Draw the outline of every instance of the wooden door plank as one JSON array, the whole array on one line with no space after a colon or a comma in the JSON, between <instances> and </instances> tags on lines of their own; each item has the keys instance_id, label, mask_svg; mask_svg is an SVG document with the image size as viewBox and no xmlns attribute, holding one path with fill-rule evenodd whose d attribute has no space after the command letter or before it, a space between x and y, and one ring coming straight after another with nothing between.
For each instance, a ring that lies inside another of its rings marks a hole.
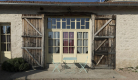
<instances>
[{"instance_id":1,"label":"wooden door plank","mask_svg":"<svg viewBox=\"0 0 138 80\"><path fill-rule=\"evenodd\" d=\"M114 38L114 36L95 36L95 38Z\"/></svg>"},{"instance_id":2,"label":"wooden door plank","mask_svg":"<svg viewBox=\"0 0 138 80\"><path fill-rule=\"evenodd\" d=\"M95 36L103 29L105 28L107 24L109 24L112 20L113 19L109 19L99 30L95 33Z\"/></svg>"},{"instance_id":3,"label":"wooden door plank","mask_svg":"<svg viewBox=\"0 0 138 80\"><path fill-rule=\"evenodd\" d=\"M44 14L42 14L41 27L42 33L42 37L41 41L42 39L41 45L42 49L41 58L41 64L43 68L44 66L44 62L45 64L44 60L45 62L44 57L44 29L45 31L44 24Z\"/></svg>"},{"instance_id":4,"label":"wooden door plank","mask_svg":"<svg viewBox=\"0 0 138 80\"><path fill-rule=\"evenodd\" d=\"M104 56L103 54L99 60L96 65L98 65L103 58Z\"/></svg>"},{"instance_id":5,"label":"wooden door plank","mask_svg":"<svg viewBox=\"0 0 138 80\"><path fill-rule=\"evenodd\" d=\"M22 18L26 18L37 19L41 19L43 17L39 16L22 16Z\"/></svg>"},{"instance_id":6,"label":"wooden door plank","mask_svg":"<svg viewBox=\"0 0 138 80\"><path fill-rule=\"evenodd\" d=\"M29 51L25 48L25 50L28 52L26 53L30 53L29 54L36 62L39 66L41 66L39 62L35 59Z\"/></svg>"},{"instance_id":7,"label":"wooden door plank","mask_svg":"<svg viewBox=\"0 0 138 80\"><path fill-rule=\"evenodd\" d=\"M89 27L91 27L91 41L92 39L91 44L91 50L92 48L91 53L91 68L93 66L92 61L93 59L94 61L94 33L95 21L95 15L91 15L91 25L93 25Z\"/></svg>"},{"instance_id":8,"label":"wooden door plank","mask_svg":"<svg viewBox=\"0 0 138 80\"><path fill-rule=\"evenodd\" d=\"M94 50L96 51L108 40L106 39Z\"/></svg>"},{"instance_id":9,"label":"wooden door plank","mask_svg":"<svg viewBox=\"0 0 138 80\"><path fill-rule=\"evenodd\" d=\"M28 21L29 20L25 18L25 19L29 24L30 25L41 35L43 34L37 30L34 26L35 25L33 25Z\"/></svg>"}]
</instances>

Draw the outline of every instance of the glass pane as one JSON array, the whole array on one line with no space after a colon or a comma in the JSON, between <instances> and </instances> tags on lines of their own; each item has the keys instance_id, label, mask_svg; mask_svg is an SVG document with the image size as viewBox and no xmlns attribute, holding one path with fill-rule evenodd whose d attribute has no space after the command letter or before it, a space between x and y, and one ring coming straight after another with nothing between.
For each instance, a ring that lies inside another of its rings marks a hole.
<instances>
[{"instance_id":1,"label":"glass pane","mask_svg":"<svg viewBox=\"0 0 138 80\"><path fill-rule=\"evenodd\" d=\"M54 32L54 38L59 38L60 36L59 32Z\"/></svg>"},{"instance_id":2,"label":"glass pane","mask_svg":"<svg viewBox=\"0 0 138 80\"><path fill-rule=\"evenodd\" d=\"M85 29L85 26L81 26L81 29Z\"/></svg>"},{"instance_id":3,"label":"glass pane","mask_svg":"<svg viewBox=\"0 0 138 80\"><path fill-rule=\"evenodd\" d=\"M48 18L48 21L51 21L51 18Z\"/></svg>"},{"instance_id":4,"label":"glass pane","mask_svg":"<svg viewBox=\"0 0 138 80\"><path fill-rule=\"evenodd\" d=\"M87 47L83 47L83 53L88 53L88 48Z\"/></svg>"},{"instance_id":5,"label":"glass pane","mask_svg":"<svg viewBox=\"0 0 138 80\"><path fill-rule=\"evenodd\" d=\"M71 18L71 21L75 21L75 18Z\"/></svg>"},{"instance_id":6,"label":"glass pane","mask_svg":"<svg viewBox=\"0 0 138 80\"><path fill-rule=\"evenodd\" d=\"M86 29L89 29L89 22L86 22Z\"/></svg>"},{"instance_id":7,"label":"glass pane","mask_svg":"<svg viewBox=\"0 0 138 80\"><path fill-rule=\"evenodd\" d=\"M71 29L75 29L75 22L71 22Z\"/></svg>"},{"instance_id":8,"label":"glass pane","mask_svg":"<svg viewBox=\"0 0 138 80\"><path fill-rule=\"evenodd\" d=\"M51 22L48 22L48 29L51 29Z\"/></svg>"},{"instance_id":9,"label":"glass pane","mask_svg":"<svg viewBox=\"0 0 138 80\"><path fill-rule=\"evenodd\" d=\"M88 46L88 40L83 40L83 46Z\"/></svg>"},{"instance_id":10,"label":"glass pane","mask_svg":"<svg viewBox=\"0 0 138 80\"><path fill-rule=\"evenodd\" d=\"M74 47L69 47L69 53L74 53Z\"/></svg>"},{"instance_id":11,"label":"glass pane","mask_svg":"<svg viewBox=\"0 0 138 80\"><path fill-rule=\"evenodd\" d=\"M62 21L66 21L66 18L62 18Z\"/></svg>"},{"instance_id":12,"label":"glass pane","mask_svg":"<svg viewBox=\"0 0 138 80\"><path fill-rule=\"evenodd\" d=\"M77 21L80 21L80 18L77 18Z\"/></svg>"},{"instance_id":13,"label":"glass pane","mask_svg":"<svg viewBox=\"0 0 138 80\"><path fill-rule=\"evenodd\" d=\"M60 48L59 47L55 47L54 49L54 53L60 53Z\"/></svg>"},{"instance_id":14,"label":"glass pane","mask_svg":"<svg viewBox=\"0 0 138 80\"><path fill-rule=\"evenodd\" d=\"M69 40L69 46L74 46L74 40Z\"/></svg>"},{"instance_id":15,"label":"glass pane","mask_svg":"<svg viewBox=\"0 0 138 80\"><path fill-rule=\"evenodd\" d=\"M86 21L89 21L89 18L86 18Z\"/></svg>"},{"instance_id":16,"label":"glass pane","mask_svg":"<svg viewBox=\"0 0 138 80\"><path fill-rule=\"evenodd\" d=\"M74 32L69 32L69 38L74 38Z\"/></svg>"},{"instance_id":17,"label":"glass pane","mask_svg":"<svg viewBox=\"0 0 138 80\"><path fill-rule=\"evenodd\" d=\"M54 39L54 46L60 46L60 40L58 39Z\"/></svg>"},{"instance_id":18,"label":"glass pane","mask_svg":"<svg viewBox=\"0 0 138 80\"><path fill-rule=\"evenodd\" d=\"M7 35L7 42L11 42L11 38L10 35Z\"/></svg>"},{"instance_id":19,"label":"glass pane","mask_svg":"<svg viewBox=\"0 0 138 80\"><path fill-rule=\"evenodd\" d=\"M52 18L52 24L54 24L55 26L56 22L56 18Z\"/></svg>"},{"instance_id":20,"label":"glass pane","mask_svg":"<svg viewBox=\"0 0 138 80\"><path fill-rule=\"evenodd\" d=\"M10 26L7 26L7 34L10 34Z\"/></svg>"},{"instance_id":21,"label":"glass pane","mask_svg":"<svg viewBox=\"0 0 138 80\"><path fill-rule=\"evenodd\" d=\"M49 39L49 46L53 46L53 40L51 39Z\"/></svg>"},{"instance_id":22,"label":"glass pane","mask_svg":"<svg viewBox=\"0 0 138 80\"><path fill-rule=\"evenodd\" d=\"M85 18L81 18L81 25L84 25Z\"/></svg>"},{"instance_id":23,"label":"glass pane","mask_svg":"<svg viewBox=\"0 0 138 80\"><path fill-rule=\"evenodd\" d=\"M62 29L66 29L66 22L62 22Z\"/></svg>"},{"instance_id":24,"label":"glass pane","mask_svg":"<svg viewBox=\"0 0 138 80\"><path fill-rule=\"evenodd\" d=\"M80 29L80 22L77 22L77 29Z\"/></svg>"},{"instance_id":25,"label":"glass pane","mask_svg":"<svg viewBox=\"0 0 138 80\"><path fill-rule=\"evenodd\" d=\"M63 53L68 53L68 47L63 47Z\"/></svg>"},{"instance_id":26,"label":"glass pane","mask_svg":"<svg viewBox=\"0 0 138 80\"><path fill-rule=\"evenodd\" d=\"M82 40L77 40L77 46L82 46Z\"/></svg>"},{"instance_id":27,"label":"glass pane","mask_svg":"<svg viewBox=\"0 0 138 80\"><path fill-rule=\"evenodd\" d=\"M65 39L63 41L63 46L68 46L68 41L69 40Z\"/></svg>"},{"instance_id":28,"label":"glass pane","mask_svg":"<svg viewBox=\"0 0 138 80\"><path fill-rule=\"evenodd\" d=\"M67 26L67 29L70 29L70 26Z\"/></svg>"},{"instance_id":29,"label":"glass pane","mask_svg":"<svg viewBox=\"0 0 138 80\"><path fill-rule=\"evenodd\" d=\"M1 42L6 42L6 36L5 35L1 35Z\"/></svg>"},{"instance_id":30,"label":"glass pane","mask_svg":"<svg viewBox=\"0 0 138 80\"><path fill-rule=\"evenodd\" d=\"M52 26L52 29L56 29L56 26Z\"/></svg>"},{"instance_id":31,"label":"glass pane","mask_svg":"<svg viewBox=\"0 0 138 80\"><path fill-rule=\"evenodd\" d=\"M1 51L6 51L6 44L1 44Z\"/></svg>"},{"instance_id":32,"label":"glass pane","mask_svg":"<svg viewBox=\"0 0 138 80\"><path fill-rule=\"evenodd\" d=\"M7 44L7 51L11 51L11 44Z\"/></svg>"},{"instance_id":33,"label":"glass pane","mask_svg":"<svg viewBox=\"0 0 138 80\"><path fill-rule=\"evenodd\" d=\"M67 25L70 25L70 18L67 18Z\"/></svg>"},{"instance_id":34,"label":"glass pane","mask_svg":"<svg viewBox=\"0 0 138 80\"><path fill-rule=\"evenodd\" d=\"M57 21L60 21L60 18L57 18Z\"/></svg>"},{"instance_id":35,"label":"glass pane","mask_svg":"<svg viewBox=\"0 0 138 80\"><path fill-rule=\"evenodd\" d=\"M77 53L82 53L82 47L77 47Z\"/></svg>"},{"instance_id":36,"label":"glass pane","mask_svg":"<svg viewBox=\"0 0 138 80\"><path fill-rule=\"evenodd\" d=\"M48 38L53 38L53 32L48 32Z\"/></svg>"},{"instance_id":37,"label":"glass pane","mask_svg":"<svg viewBox=\"0 0 138 80\"><path fill-rule=\"evenodd\" d=\"M1 26L1 34L6 34L6 31L5 26Z\"/></svg>"},{"instance_id":38,"label":"glass pane","mask_svg":"<svg viewBox=\"0 0 138 80\"><path fill-rule=\"evenodd\" d=\"M63 38L68 38L68 32L63 32Z\"/></svg>"},{"instance_id":39,"label":"glass pane","mask_svg":"<svg viewBox=\"0 0 138 80\"><path fill-rule=\"evenodd\" d=\"M60 22L57 22L57 29L60 29Z\"/></svg>"},{"instance_id":40,"label":"glass pane","mask_svg":"<svg viewBox=\"0 0 138 80\"><path fill-rule=\"evenodd\" d=\"M88 32L84 32L83 34L83 38L86 39L88 39Z\"/></svg>"},{"instance_id":41,"label":"glass pane","mask_svg":"<svg viewBox=\"0 0 138 80\"><path fill-rule=\"evenodd\" d=\"M53 53L53 47L49 47L49 53Z\"/></svg>"},{"instance_id":42,"label":"glass pane","mask_svg":"<svg viewBox=\"0 0 138 80\"><path fill-rule=\"evenodd\" d=\"M82 32L77 32L77 37L78 39L82 39Z\"/></svg>"}]
</instances>

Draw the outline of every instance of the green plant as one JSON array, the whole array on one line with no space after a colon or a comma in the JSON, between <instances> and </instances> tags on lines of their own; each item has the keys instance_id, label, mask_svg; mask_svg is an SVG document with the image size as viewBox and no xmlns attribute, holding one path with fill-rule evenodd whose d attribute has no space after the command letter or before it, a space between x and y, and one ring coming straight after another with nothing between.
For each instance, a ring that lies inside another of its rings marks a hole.
<instances>
[{"instance_id":1,"label":"green plant","mask_svg":"<svg viewBox=\"0 0 138 80\"><path fill-rule=\"evenodd\" d=\"M123 68L119 68L119 70L123 70Z\"/></svg>"},{"instance_id":2,"label":"green plant","mask_svg":"<svg viewBox=\"0 0 138 80\"><path fill-rule=\"evenodd\" d=\"M136 69L138 69L138 66L136 66Z\"/></svg>"},{"instance_id":3,"label":"green plant","mask_svg":"<svg viewBox=\"0 0 138 80\"><path fill-rule=\"evenodd\" d=\"M29 64L27 63L22 63L19 68L20 71L24 71L28 70L29 66Z\"/></svg>"},{"instance_id":4,"label":"green plant","mask_svg":"<svg viewBox=\"0 0 138 80\"><path fill-rule=\"evenodd\" d=\"M14 72L21 71L25 71L29 69L30 69L30 65L22 58L13 58L15 59L10 59L6 61L5 60L2 64L2 69L6 71Z\"/></svg>"}]
</instances>

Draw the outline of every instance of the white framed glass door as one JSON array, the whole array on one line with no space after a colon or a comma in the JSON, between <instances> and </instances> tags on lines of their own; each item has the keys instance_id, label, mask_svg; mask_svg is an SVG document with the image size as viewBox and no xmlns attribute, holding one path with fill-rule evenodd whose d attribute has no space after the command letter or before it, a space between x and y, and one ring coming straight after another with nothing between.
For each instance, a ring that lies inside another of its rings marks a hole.
<instances>
[{"instance_id":1,"label":"white framed glass door","mask_svg":"<svg viewBox=\"0 0 138 80\"><path fill-rule=\"evenodd\" d=\"M84 62L89 54L90 48L90 44L88 44L89 40L89 35L90 27L89 29L90 22L89 24L90 18L88 17L64 17L66 18L60 17L48 17L47 20L46 40L47 40L45 45L47 45L46 48L46 55L47 59L46 61L47 63L51 63L52 62L50 58L53 56L53 60L57 62L63 62L63 58L66 57L77 57L77 62ZM67 63L73 63L73 61L67 61ZM55 35L59 35L58 37L54 37Z\"/></svg>"}]
</instances>

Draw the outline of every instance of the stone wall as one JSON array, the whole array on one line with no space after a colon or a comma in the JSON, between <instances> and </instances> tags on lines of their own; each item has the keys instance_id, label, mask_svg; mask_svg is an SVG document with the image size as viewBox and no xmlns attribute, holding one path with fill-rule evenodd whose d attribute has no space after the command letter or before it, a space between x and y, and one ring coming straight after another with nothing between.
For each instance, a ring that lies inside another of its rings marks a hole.
<instances>
[{"instance_id":1,"label":"stone wall","mask_svg":"<svg viewBox=\"0 0 138 80\"><path fill-rule=\"evenodd\" d=\"M116 24L116 66L117 68L132 67L138 66L138 15L117 15Z\"/></svg>"},{"instance_id":2,"label":"stone wall","mask_svg":"<svg viewBox=\"0 0 138 80\"><path fill-rule=\"evenodd\" d=\"M0 23L4 23L7 22L11 24L11 54L12 52L11 57L13 58L18 57L22 57L22 48L21 50L22 44L22 36L21 38L22 32L22 20L21 16L23 15L20 14L0 14Z\"/></svg>"}]
</instances>

